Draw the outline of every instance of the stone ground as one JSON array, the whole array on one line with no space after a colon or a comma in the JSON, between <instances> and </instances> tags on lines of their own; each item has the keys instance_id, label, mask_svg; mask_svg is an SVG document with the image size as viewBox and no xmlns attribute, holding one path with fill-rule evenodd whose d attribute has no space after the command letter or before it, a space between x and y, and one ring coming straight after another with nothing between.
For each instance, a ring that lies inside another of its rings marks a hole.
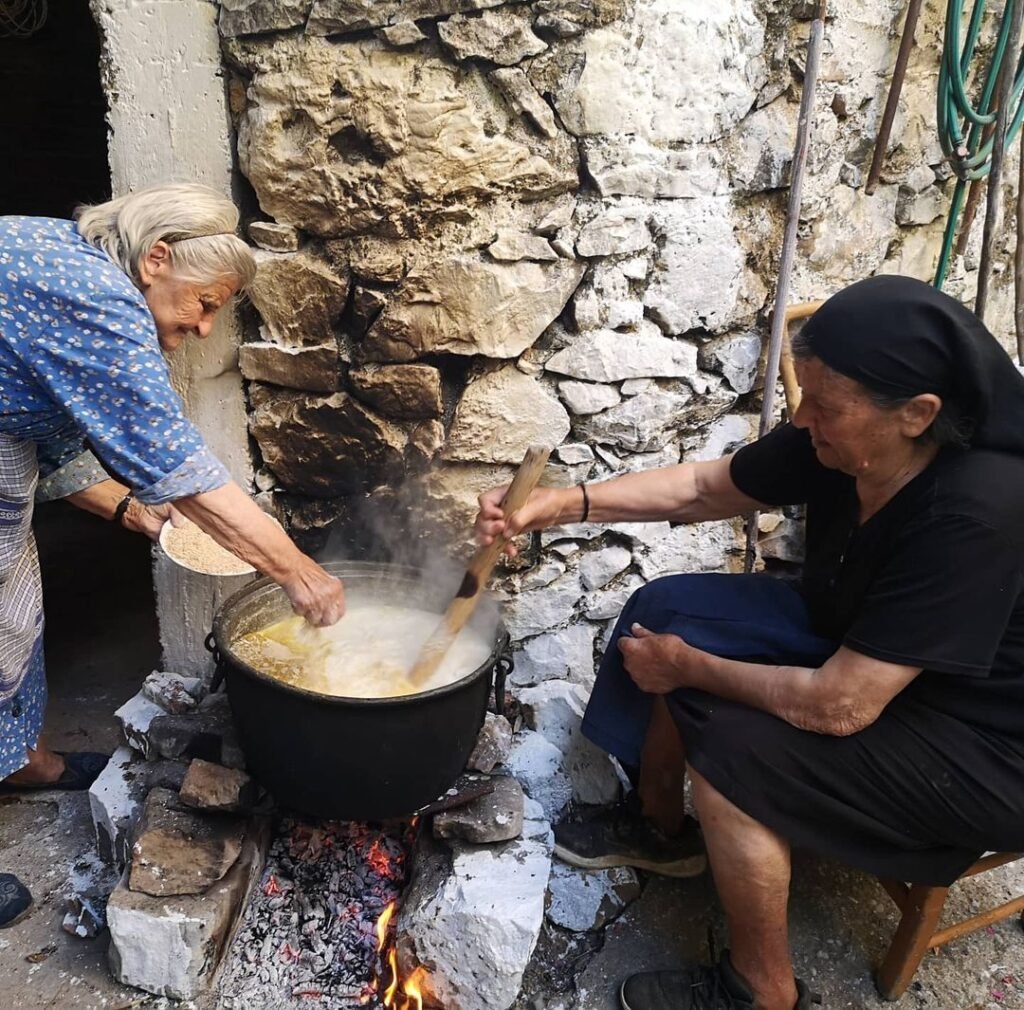
<instances>
[{"instance_id":1,"label":"stone ground","mask_svg":"<svg viewBox=\"0 0 1024 1010\"><path fill-rule=\"evenodd\" d=\"M40 515L41 545L48 598L48 657L51 680L50 728L58 747L110 749L117 739L112 711L134 692L157 659L146 547L88 518L56 509ZM804 856L796 859L791 916L797 970L823 998L827 1010L879 1010L890 1005L905 1010L1024 1010L1024 932L1017 917L958 941L926 959L910 991L896 1004L883 1004L873 989L870 970L895 926L895 909L876 881L847 868ZM3 1010L126 1010L130 1007L168 1007L169 1003L114 984L106 970L106 936L91 941L74 939L61 930L66 883L77 864L94 849L86 795L49 793L18 799L0 799L0 869L16 871L31 887L38 903L28 919L0 935L0 970ZM618 981L632 971L674 966L684 959L707 958L709 943L724 946L724 930L709 877L688 881L648 878L642 896L601 937L575 936L547 926L518 1005L523 1010L615 1010ZM950 900L950 914L965 915L1024 892L1024 861L961 884Z\"/></svg>"}]
</instances>

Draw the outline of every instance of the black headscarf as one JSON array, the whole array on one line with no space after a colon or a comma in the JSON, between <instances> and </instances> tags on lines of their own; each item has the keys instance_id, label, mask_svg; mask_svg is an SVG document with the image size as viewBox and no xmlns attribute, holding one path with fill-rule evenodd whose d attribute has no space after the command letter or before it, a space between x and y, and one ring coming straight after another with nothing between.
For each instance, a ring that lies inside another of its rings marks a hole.
<instances>
[{"instance_id":1,"label":"black headscarf","mask_svg":"<svg viewBox=\"0 0 1024 1010\"><path fill-rule=\"evenodd\" d=\"M1024 456L1024 379L1002 346L970 310L929 284L908 277L884 275L857 282L829 299L807 322L802 334L812 354L833 370L855 380L869 390L897 398L910 398L923 393L937 394L969 434L970 445Z\"/></svg>"}]
</instances>

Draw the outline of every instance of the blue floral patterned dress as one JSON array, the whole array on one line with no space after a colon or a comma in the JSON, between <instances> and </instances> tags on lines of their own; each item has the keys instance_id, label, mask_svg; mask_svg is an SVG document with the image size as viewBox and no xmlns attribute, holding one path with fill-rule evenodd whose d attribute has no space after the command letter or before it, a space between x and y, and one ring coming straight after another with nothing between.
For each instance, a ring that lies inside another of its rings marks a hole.
<instances>
[{"instance_id":1,"label":"blue floral patterned dress","mask_svg":"<svg viewBox=\"0 0 1024 1010\"><path fill-rule=\"evenodd\" d=\"M42 218L0 216L0 779L27 764L27 748L36 746L42 725L46 694L42 647L42 601L38 562L31 526L33 501L64 497L113 476L133 489L140 502L157 504L212 490L229 482L228 474L184 415L159 347L154 321L143 296L120 267L80 237L73 222Z\"/></svg>"}]
</instances>

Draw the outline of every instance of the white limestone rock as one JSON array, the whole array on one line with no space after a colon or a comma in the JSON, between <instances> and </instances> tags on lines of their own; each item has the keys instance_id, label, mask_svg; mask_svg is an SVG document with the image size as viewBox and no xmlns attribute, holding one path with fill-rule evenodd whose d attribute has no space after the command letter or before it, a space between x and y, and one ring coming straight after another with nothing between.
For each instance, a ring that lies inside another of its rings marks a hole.
<instances>
[{"instance_id":1,"label":"white limestone rock","mask_svg":"<svg viewBox=\"0 0 1024 1010\"><path fill-rule=\"evenodd\" d=\"M939 187L932 186L918 193L908 186L900 186L896 207L896 222L902 226L917 226L930 224L946 214L948 210L948 199Z\"/></svg>"},{"instance_id":2,"label":"white limestone rock","mask_svg":"<svg viewBox=\"0 0 1024 1010\"><path fill-rule=\"evenodd\" d=\"M487 247L488 254L495 260L505 262L514 262L525 260L548 262L558 259L558 255L552 248L550 242L541 236L509 229L501 229L496 240Z\"/></svg>"},{"instance_id":3,"label":"white limestone rock","mask_svg":"<svg viewBox=\"0 0 1024 1010\"><path fill-rule=\"evenodd\" d=\"M687 407L693 396L688 387L679 384L670 389L657 388L627 399L622 403L603 412L579 419L574 428L575 435L589 442L600 443L636 452L650 452L661 448L671 433L679 431L687 415Z\"/></svg>"},{"instance_id":4,"label":"white limestone rock","mask_svg":"<svg viewBox=\"0 0 1024 1010\"><path fill-rule=\"evenodd\" d=\"M579 561L579 572L584 588L588 591L600 589L626 569L632 562L632 553L624 547L616 545L588 553Z\"/></svg>"},{"instance_id":5,"label":"white limestone rock","mask_svg":"<svg viewBox=\"0 0 1024 1010\"><path fill-rule=\"evenodd\" d=\"M372 360L408 361L429 353L447 353L504 358L516 357L530 347L561 311L582 277L585 265L560 259L547 265L530 261L501 263L458 256L451 259L426 262L410 271L397 293L374 322L365 339L366 356Z\"/></svg>"},{"instance_id":6,"label":"white limestone rock","mask_svg":"<svg viewBox=\"0 0 1024 1010\"><path fill-rule=\"evenodd\" d=\"M576 88L567 88L556 95L556 105L566 128L577 136L633 134L658 142L696 143L717 140L749 112L766 77L766 67L761 54L765 29L754 0L734 0L688 7L684 18L676 0L639 0L632 18L588 32L582 39L584 63Z\"/></svg>"},{"instance_id":7,"label":"white limestone rock","mask_svg":"<svg viewBox=\"0 0 1024 1010\"><path fill-rule=\"evenodd\" d=\"M588 619L598 621L608 620L617 618L632 595L647 582L638 574L631 574L609 586L587 594L584 598L582 612Z\"/></svg>"},{"instance_id":8,"label":"white limestone rock","mask_svg":"<svg viewBox=\"0 0 1024 1010\"><path fill-rule=\"evenodd\" d=\"M669 535L645 549L635 551L635 559L644 578L650 580L661 576L681 573L727 571L729 557L740 549L737 533L729 520L691 525L681 525L672 529Z\"/></svg>"},{"instance_id":9,"label":"white limestone rock","mask_svg":"<svg viewBox=\"0 0 1024 1010\"><path fill-rule=\"evenodd\" d=\"M558 559L547 559L520 577L518 586L519 590L523 592L539 589L549 585L566 573L566 565Z\"/></svg>"},{"instance_id":10,"label":"white limestone rock","mask_svg":"<svg viewBox=\"0 0 1024 1010\"><path fill-rule=\"evenodd\" d=\"M130 857L131 847L131 832L147 791L147 766L136 750L123 745L114 752L106 766L89 788L89 805L96 835L98 852L105 862L123 871Z\"/></svg>"},{"instance_id":11,"label":"white limestone rock","mask_svg":"<svg viewBox=\"0 0 1024 1010\"><path fill-rule=\"evenodd\" d=\"M584 443L566 443L557 448L555 454L561 462L571 465L594 462L595 456L593 450Z\"/></svg>"},{"instance_id":12,"label":"white limestone rock","mask_svg":"<svg viewBox=\"0 0 1024 1010\"><path fill-rule=\"evenodd\" d=\"M622 398L617 389L613 386L570 380L558 383L559 395L574 415L584 416L601 412L620 403Z\"/></svg>"},{"instance_id":13,"label":"white limestone rock","mask_svg":"<svg viewBox=\"0 0 1024 1010\"><path fill-rule=\"evenodd\" d=\"M585 258L603 257L637 252L646 249L651 243L651 237L646 224L646 215L641 207L631 211L620 208L611 208L590 221L581 228L576 244L577 253Z\"/></svg>"},{"instance_id":14,"label":"white limestone rock","mask_svg":"<svg viewBox=\"0 0 1024 1010\"><path fill-rule=\"evenodd\" d=\"M535 379L524 374L512 364L490 372L470 383L458 405L443 455L445 459L464 462L519 463L527 449L534 444L559 445L571 430L569 416L558 399Z\"/></svg>"},{"instance_id":15,"label":"white limestone rock","mask_svg":"<svg viewBox=\"0 0 1024 1010\"><path fill-rule=\"evenodd\" d=\"M197 677L186 677L175 673L163 671L154 671L143 681L142 694L151 701L159 705L168 713L179 714L192 710L203 697L205 690L202 679Z\"/></svg>"},{"instance_id":16,"label":"white limestone rock","mask_svg":"<svg viewBox=\"0 0 1024 1010\"><path fill-rule=\"evenodd\" d=\"M757 419L740 414L730 413L723 416L707 425L694 435L685 440L684 458L689 461L716 460L734 451L751 440L757 433Z\"/></svg>"},{"instance_id":17,"label":"white limestone rock","mask_svg":"<svg viewBox=\"0 0 1024 1010\"><path fill-rule=\"evenodd\" d=\"M488 78L498 89L514 112L525 117L537 132L549 139L554 139L560 134L552 109L534 86L524 71L516 67L495 70L488 74Z\"/></svg>"},{"instance_id":18,"label":"white limestone rock","mask_svg":"<svg viewBox=\"0 0 1024 1010\"><path fill-rule=\"evenodd\" d=\"M519 641L542 633L566 623L571 619L581 595L580 579L574 574L568 574L545 588L519 594L506 602L503 608L504 623L513 641Z\"/></svg>"},{"instance_id":19,"label":"white limestone rock","mask_svg":"<svg viewBox=\"0 0 1024 1010\"><path fill-rule=\"evenodd\" d=\"M551 866L551 841L548 823L537 817L538 807L526 799L523 838L506 844L483 847L460 842L452 844L450 863L435 856L431 869L420 874L403 900L396 931L400 970L406 974L421 964L429 967L424 984L425 1004L457 1010L507 1010L519 994L522 977L538 939L544 916L545 894Z\"/></svg>"},{"instance_id":20,"label":"white limestone rock","mask_svg":"<svg viewBox=\"0 0 1024 1010\"><path fill-rule=\"evenodd\" d=\"M159 897L129 890L124 878L111 896L106 909L111 941L108 953L112 975L121 983L176 1000L193 1000L211 985L233 926L262 870L266 850L260 839L248 838L238 859L230 871L203 894Z\"/></svg>"},{"instance_id":21,"label":"white limestone rock","mask_svg":"<svg viewBox=\"0 0 1024 1010\"><path fill-rule=\"evenodd\" d=\"M594 644L596 628L588 623L578 623L565 628L527 639L513 656L515 665L510 681L517 686L532 686L547 680L563 679L589 687L593 684L595 675Z\"/></svg>"},{"instance_id":22,"label":"white limestone rock","mask_svg":"<svg viewBox=\"0 0 1024 1010\"><path fill-rule=\"evenodd\" d=\"M660 203L652 213L652 226L659 239L659 249L651 282L643 300L651 317L669 334L679 334L697 328L719 333L740 324L754 312L764 298L764 288L748 270L746 251L738 238L730 199L707 197L692 200Z\"/></svg>"},{"instance_id":23,"label":"white limestone rock","mask_svg":"<svg viewBox=\"0 0 1024 1010\"><path fill-rule=\"evenodd\" d=\"M627 867L618 867L610 870L584 871L555 860L553 864L549 883L547 916L550 921L563 928L576 932L584 932L602 928L618 916L642 892L636 871Z\"/></svg>"},{"instance_id":24,"label":"white limestone rock","mask_svg":"<svg viewBox=\"0 0 1024 1010\"><path fill-rule=\"evenodd\" d=\"M646 378L642 379L629 379L621 383L620 387L620 391L624 397L634 396L642 392L646 392L657 387L654 379Z\"/></svg>"},{"instance_id":25,"label":"white limestone rock","mask_svg":"<svg viewBox=\"0 0 1024 1010\"><path fill-rule=\"evenodd\" d=\"M671 199L692 199L696 197L721 195L729 190L718 145L698 145L681 149L661 147L640 136L617 136L613 139L589 136L582 141L582 151L588 174L592 177L601 196L605 197L618 196L637 197L650 200Z\"/></svg>"},{"instance_id":26,"label":"white limestone rock","mask_svg":"<svg viewBox=\"0 0 1024 1010\"><path fill-rule=\"evenodd\" d=\"M547 363L547 370L576 379L606 383L645 377L680 378L694 376L697 371L697 348L686 341L663 336L656 325L644 319L636 332L619 332L607 329L583 333L568 347L556 353Z\"/></svg>"},{"instance_id":27,"label":"white limestone rock","mask_svg":"<svg viewBox=\"0 0 1024 1010\"><path fill-rule=\"evenodd\" d=\"M791 168L798 107L782 97L745 117L731 133L726 144L728 168L732 188L737 191L750 193L777 190L787 185Z\"/></svg>"},{"instance_id":28,"label":"white limestone rock","mask_svg":"<svg viewBox=\"0 0 1024 1010\"><path fill-rule=\"evenodd\" d=\"M456 14L438 25L438 34L443 44L457 60L483 59L503 67L510 67L545 51L548 45L535 34L526 18L507 8L502 8L471 16Z\"/></svg>"},{"instance_id":29,"label":"white limestone rock","mask_svg":"<svg viewBox=\"0 0 1024 1010\"><path fill-rule=\"evenodd\" d=\"M698 356L700 367L707 370L720 371L735 391L740 394L746 394L754 388L763 343L757 333L750 332L734 336L727 336L716 338L701 347Z\"/></svg>"},{"instance_id":30,"label":"white limestone rock","mask_svg":"<svg viewBox=\"0 0 1024 1010\"><path fill-rule=\"evenodd\" d=\"M539 733L531 730L525 730L516 735L506 765L523 786L528 796L540 804L548 821L556 823L573 797L573 785L563 768L564 755L561 750Z\"/></svg>"},{"instance_id":31,"label":"white limestone rock","mask_svg":"<svg viewBox=\"0 0 1024 1010\"><path fill-rule=\"evenodd\" d=\"M165 710L141 691L115 711L114 715L120 723L124 739L133 748L147 758L151 756L152 749L148 734L153 719L164 714Z\"/></svg>"},{"instance_id":32,"label":"white limestone rock","mask_svg":"<svg viewBox=\"0 0 1024 1010\"><path fill-rule=\"evenodd\" d=\"M859 279L874 274L885 259L888 242L879 241L879 236L890 234L894 226L898 187L881 185L868 197L863 191L841 186L830 191L828 216L815 220L802 247L804 253L794 271L794 289L818 292L811 297L821 297ZM839 219L843 222L843 228L836 228L833 223Z\"/></svg>"},{"instance_id":33,"label":"white limestone rock","mask_svg":"<svg viewBox=\"0 0 1024 1010\"><path fill-rule=\"evenodd\" d=\"M562 680L547 680L536 686L523 689L518 695L526 723L557 748L561 755L560 767L571 783L573 800L586 804L607 804L615 801L619 795L620 785L617 773L609 757L582 735L581 724L589 691L581 685Z\"/></svg>"}]
</instances>

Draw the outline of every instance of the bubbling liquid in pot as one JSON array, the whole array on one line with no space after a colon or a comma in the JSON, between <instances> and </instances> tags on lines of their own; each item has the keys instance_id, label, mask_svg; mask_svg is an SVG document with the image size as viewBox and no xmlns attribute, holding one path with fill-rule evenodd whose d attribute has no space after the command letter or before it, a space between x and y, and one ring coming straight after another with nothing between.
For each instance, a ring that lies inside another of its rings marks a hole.
<instances>
[{"instance_id":1,"label":"bubbling liquid in pot","mask_svg":"<svg viewBox=\"0 0 1024 1010\"><path fill-rule=\"evenodd\" d=\"M442 619L439 614L407 607L378 604L353 604L339 623L330 628L313 629L296 615L232 641L232 650L250 666L284 683L329 696L353 698L396 697L433 690L454 682L481 667L491 654L492 642L471 628L464 628L452 645L438 669L423 685L414 688L406 678L421 650Z\"/></svg>"}]
</instances>

